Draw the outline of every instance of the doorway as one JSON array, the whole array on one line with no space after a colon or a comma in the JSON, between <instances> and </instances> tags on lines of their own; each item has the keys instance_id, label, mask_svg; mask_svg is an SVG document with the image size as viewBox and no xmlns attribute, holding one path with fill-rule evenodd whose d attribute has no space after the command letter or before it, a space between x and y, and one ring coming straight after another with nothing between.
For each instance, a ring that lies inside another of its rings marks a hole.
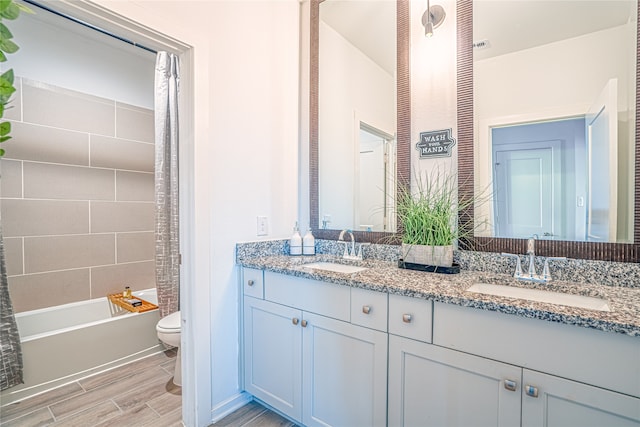
<instances>
[{"instance_id":1,"label":"doorway","mask_svg":"<svg viewBox=\"0 0 640 427\"><path fill-rule=\"evenodd\" d=\"M193 48L194 40L188 44L153 29L151 20L147 21L134 7L124 2L120 3L116 2L107 8L91 2L79 1L77 2L49 2L45 3L57 11L96 26L121 37L141 43L155 50L161 50L178 54L181 62L182 85L180 131L181 140L180 151L180 180L183 186L189 189L194 188L194 140L206 125L195 125L193 112L196 104L200 107L200 103L194 102L193 64L194 60ZM207 323L209 312L198 307L186 311L185 318L186 324L183 330L183 341L195 357L184 357L184 392L183 396L184 422L188 425L197 425L196 418L203 420L209 419L211 390L207 384L194 384L196 364L199 371L206 374L210 370L209 361L198 355L207 355L210 348L209 341L205 339L195 340L195 334L191 325ZM195 196L191 190L180 193L180 207L181 251L185 260L180 270L185 283L195 283L195 240L201 240L194 231ZM182 302L188 306L195 301L207 299L194 297L200 290L193 287L181 289L184 298ZM165 28L166 34L173 34L172 28ZM203 64L199 69L206 73L207 65ZM204 271L199 275L209 276ZM146 21L148 25L139 24ZM46 73L51 71L45 67Z\"/></svg>"},{"instance_id":2,"label":"doorway","mask_svg":"<svg viewBox=\"0 0 640 427\"><path fill-rule=\"evenodd\" d=\"M395 158L394 137L381 130L360 121L358 152L358 170L355 193L356 200L355 207L355 224L358 230L367 231L386 231L390 229L391 206L394 196L389 192L394 189L393 183L388 180L395 175L393 158Z\"/></svg>"},{"instance_id":3,"label":"doorway","mask_svg":"<svg viewBox=\"0 0 640 427\"><path fill-rule=\"evenodd\" d=\"M527 238L534 234L544 239L572 240L580 235L584 236L586 192L585 166L585 117L529 123L491 128L495 236L502 237Z\"/></svg>"}]
</instances>

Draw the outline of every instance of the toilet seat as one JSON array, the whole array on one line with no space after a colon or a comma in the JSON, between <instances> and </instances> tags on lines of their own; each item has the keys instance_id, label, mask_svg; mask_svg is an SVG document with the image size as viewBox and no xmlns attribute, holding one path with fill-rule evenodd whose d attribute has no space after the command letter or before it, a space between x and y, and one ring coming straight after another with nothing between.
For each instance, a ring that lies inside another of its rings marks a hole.
<instances>
[{"instance_id":1,"label":"toilet seat","mask_svg":"<svg viewBox=\"0 0 640 427\"><path fill-rule=\"evenodd\" d=\"M181 333L181 326L180 311L177 311L159 320L157 324L156 328L158 332L167 333Z\"/></svg>"}]
</instances>

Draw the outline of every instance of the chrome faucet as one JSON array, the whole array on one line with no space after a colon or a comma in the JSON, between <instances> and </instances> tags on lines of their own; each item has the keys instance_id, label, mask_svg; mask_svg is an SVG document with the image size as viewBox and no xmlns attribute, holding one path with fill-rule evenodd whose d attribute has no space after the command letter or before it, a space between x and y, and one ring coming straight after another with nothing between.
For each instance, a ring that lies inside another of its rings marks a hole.
<instances>
[{"instance_id":1,"label":"chrome faucet","mask_svg":"<svg viewBox=\"0 0 640 427\"><path fill-rule=\"evenodd\" d=\"M533 280L537 275L535 269L535 241L538 236L534 234L527 240L527 252L526 252L529 257L529 266L528 271L529 279Z\"/></svg>"},{"instance_id":2,"label":"chrome faucet","mask_svg":"<svg viewBox=\"0 0 640 427\"><path fill-rule=\"evenodd\" d=\"M358 253L356 255L355 242L355 238L352 231L350 229L342 230L339 236L338 241L343 242L345 245L343 256L344 259L359 260L363 260L362 248L362 244L360 244ZM347 232L351 238L351 250L348 249L348 243L344 240L344 236Z\"/></svg>"},{"instance_id":3,"label":"chrome faucet","mask_svg":"<svg viewBox=\"0 0 640 427\"><path fill-rule=\"evenodd\" d=\"M527 255L529 258L528 274L523 274L521 264L520 256L508 253L500 253L504 256L516 258L516 268L513 277L519 280L545 283L552 281L552 277L550 273L549 264L549 260L566 260L566 257L547 257L546 256L542 275L537 275L535 268L535 241L538 237L535 233L527 240Z\"/></svg>"}]
</instances>

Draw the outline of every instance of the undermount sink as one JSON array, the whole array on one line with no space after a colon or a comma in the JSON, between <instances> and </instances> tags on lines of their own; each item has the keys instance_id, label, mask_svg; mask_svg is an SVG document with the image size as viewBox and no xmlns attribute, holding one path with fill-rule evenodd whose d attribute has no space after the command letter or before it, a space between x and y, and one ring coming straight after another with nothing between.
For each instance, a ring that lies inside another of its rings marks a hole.
<instances>
[{"instance_id":1,"label":"undermount sink","mask_svg":"<svg viewBox=\"0 0 640 427\"><path fill-rule=\"evenodd\" d=\"M341 273L354 273L362 271L367 270L367 267L363 267L351 265L335 263L331 262L313 262L315 263L304 264L303 267Z\"/></svg>"},{"instance_id":2,"label":"undermount sink","mask_svg":"<svg viewBox=\"0 0 640 427\"><path fill-rule=\"evenodd\" d=\"M470 292L521 299L587 309L599 311L611 311L609 307L608 301L600 298L571 294L534 289L483 283L476 283L466 290Z\"/></svg>"}]
</instances>

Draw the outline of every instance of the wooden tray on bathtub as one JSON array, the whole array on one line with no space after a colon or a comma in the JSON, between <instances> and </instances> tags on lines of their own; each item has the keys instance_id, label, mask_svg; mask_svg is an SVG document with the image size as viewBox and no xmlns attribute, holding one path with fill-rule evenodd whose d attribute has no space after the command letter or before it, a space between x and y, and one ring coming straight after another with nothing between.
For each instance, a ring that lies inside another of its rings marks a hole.
<instances>
[{"instance_id":1,"label":"wooden tray on bathtub","mask_svg":"<svg viewBox=\"0 0 640 427\"><path fill-rule=\"evenodd\" d=\"M143 304L135 307L124 301L123 294L109 294L108 297L109 301L118 306L126 310L133 312L139 312L137 313L153 310L158 308L158 306L143 299L134 296L133 298L140 300Z\"/></svg>"}]
</instances>

